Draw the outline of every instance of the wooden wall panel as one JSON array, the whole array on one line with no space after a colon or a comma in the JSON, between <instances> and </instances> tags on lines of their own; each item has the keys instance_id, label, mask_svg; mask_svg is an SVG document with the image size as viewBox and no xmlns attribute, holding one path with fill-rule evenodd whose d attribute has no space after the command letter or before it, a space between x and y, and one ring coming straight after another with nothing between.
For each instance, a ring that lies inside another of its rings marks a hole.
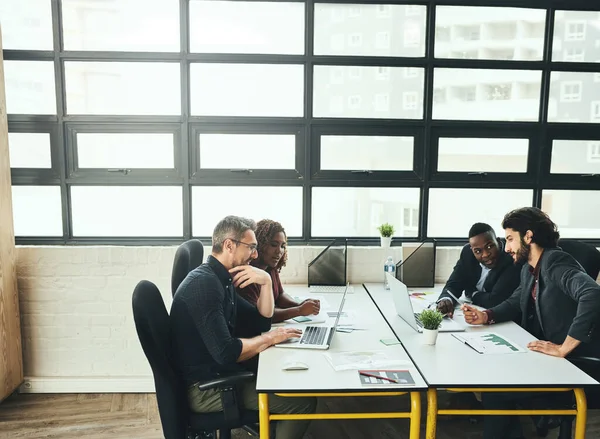
<instances>
[{"instance_id":1,"label":"wooden wall panel","mask_svg":"<svg viewBox=\"0 0 600 439\"><path fill-rule=\"evenodd\" d=\"M16 251L14 241L11 188L11 181L8 142L8 131L6 109L4 70L3 65L1 32L0 28L0 402L12 393L23 381L23 373L22 350L16 268Z\"/></svg>"}]
</instances>

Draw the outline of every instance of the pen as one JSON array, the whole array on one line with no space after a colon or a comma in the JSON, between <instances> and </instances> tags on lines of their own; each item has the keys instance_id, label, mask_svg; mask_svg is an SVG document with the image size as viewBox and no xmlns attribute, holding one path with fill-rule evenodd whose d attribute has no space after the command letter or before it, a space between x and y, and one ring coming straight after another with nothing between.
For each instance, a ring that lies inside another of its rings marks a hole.
<instances>
[{"instance_id":1,"label":"pen","mask_svg":"<svg viewBox=\"0 0 600 439\"><path fill-rule=\"evenodd\" d=\"M378 379L386 380L394 383L398 384L398 381L394 379L378 375L368 373L360 371L359 374L363 376L370 377Z\"/></svg>"},{"instance_id":2,"label":"pen","mask_svg":"<svg viewBox=\"0 0 600 439\"><path fill-rule=\"evenodd\" d=\"M459 304L463 303L455 296L453 294L450 290L446 289L445 292L449 295L450 295L452 299L453 299Z\"/></svg>"}]
</instances>

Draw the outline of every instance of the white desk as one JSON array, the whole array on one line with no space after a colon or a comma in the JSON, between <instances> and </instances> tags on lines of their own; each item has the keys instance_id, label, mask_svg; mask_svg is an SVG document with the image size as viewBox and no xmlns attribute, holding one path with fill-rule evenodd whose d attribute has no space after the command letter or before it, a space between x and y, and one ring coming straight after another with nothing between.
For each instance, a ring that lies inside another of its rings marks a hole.
<instances>
[{"instance_id":1,"label":"white desk","mask_svg":"<svg viewBox=\"0 0 600 439\"><path fill-rule=\"evenodd\" d=\"M430 387L428 394L428 416L437 417L437 414L476 414L478 411L451 411L437 410L437 400L436 389L445 388L460 391L467 389L471 391L556 391L560 389L575 389L579 410L568 413L577 415L575 438L583 438L585 434L585 396L580 387L599 384L567 360L534 352L499 355L481 355L457 340L449 333L439 333L436 346L429 346L422 344L422 334L415 331L397 315L390 292L385 290L382 284L364 284L371 297L409 354ZM466 324L461 316L454 316L455 320L464 324L468 331L495 332L524 347L536 338L515 323L509 322L487 326L471 326ZM435 425L431 426L428 418L428 439L435 437ZM529 411L521 414L543 413L540 411ZM558 411L543 411L547 414L551 413L558 414Z\"/></svg>"},{"instance_id":2,"label":"white desk","mask_svg":"<svg viewBox=\"0 0 600 439\"><path fill-rule=\"evenodd\" d=\"M419 435L420 413L420 395L418 391L428 389L425 381L412 362L401 344L390 346L386 346L378 340L396 337L362 286L356 284L354 293L346 295L344 310L354 310L357 314L356 327L365 329L347 333L337 332L334 336L329 350L293 349L271 347L260 354L257 381L257 390L259 397L260 437L264 439L269 437L269 420L314 419L404 418L410 418L410 439L417 439ZM347 413L303 415L271 415L268 411L268 394L276 394L280 396L298 397L303 396L394 396L410 393L411 399L411 411L403 413ZM388 358L402 362L398 368L409 369L416 385L361 385L357 370L335 371L324 354L360 350L385 352ZM304 362L309 365L309 369L301 371L284 371L281 366L291 358ZM326 296L333 310L337 310L343 294L335 293L320 293ZM309 295L307 286L286 286L286 293L293 295ZM335 319L332 318L320 325L333 325ZM306 325L296 324L301 328Z\"/></svg>"}]
</instances>

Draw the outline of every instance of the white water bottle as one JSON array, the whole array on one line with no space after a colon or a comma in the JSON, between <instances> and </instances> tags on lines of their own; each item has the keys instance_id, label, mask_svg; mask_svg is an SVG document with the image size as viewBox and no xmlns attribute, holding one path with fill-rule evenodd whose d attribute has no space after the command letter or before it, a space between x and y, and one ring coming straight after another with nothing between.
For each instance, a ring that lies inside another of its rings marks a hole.
<instances>
[{"instance_id":1,"label":"white water bottle","mask_svg":"<svg viewBox=\"0 0 600 439\"><path fill-rule=\"evenodd\" d=\"M392 255L391 257L390 255L384 265L384 288L385 290L389 290L390 288L386 273L390 273L394 278L395 274L395 271L396 267L393 261Z\"/></svg>"}]
</instances>

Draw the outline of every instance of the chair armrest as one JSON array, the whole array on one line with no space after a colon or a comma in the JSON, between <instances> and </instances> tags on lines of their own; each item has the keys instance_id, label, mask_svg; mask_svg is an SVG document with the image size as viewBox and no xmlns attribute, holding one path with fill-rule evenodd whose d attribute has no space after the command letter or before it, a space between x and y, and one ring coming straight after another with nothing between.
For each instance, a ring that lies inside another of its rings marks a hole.
<instances>
[{"instance_id":1,"label":"chair armrest","mask_svg":"<svg viewBox=\"0 0 600 439\"><path fill-rule=\"evenodd\" d=\"M208 381L202 382L198 384L198 389L202 391L216 388L231 387L235 386L242 383L248 382L254 379L255 375L253 372L247 371L238 372L221 376Z\"/></svg>"}]
</instances>

